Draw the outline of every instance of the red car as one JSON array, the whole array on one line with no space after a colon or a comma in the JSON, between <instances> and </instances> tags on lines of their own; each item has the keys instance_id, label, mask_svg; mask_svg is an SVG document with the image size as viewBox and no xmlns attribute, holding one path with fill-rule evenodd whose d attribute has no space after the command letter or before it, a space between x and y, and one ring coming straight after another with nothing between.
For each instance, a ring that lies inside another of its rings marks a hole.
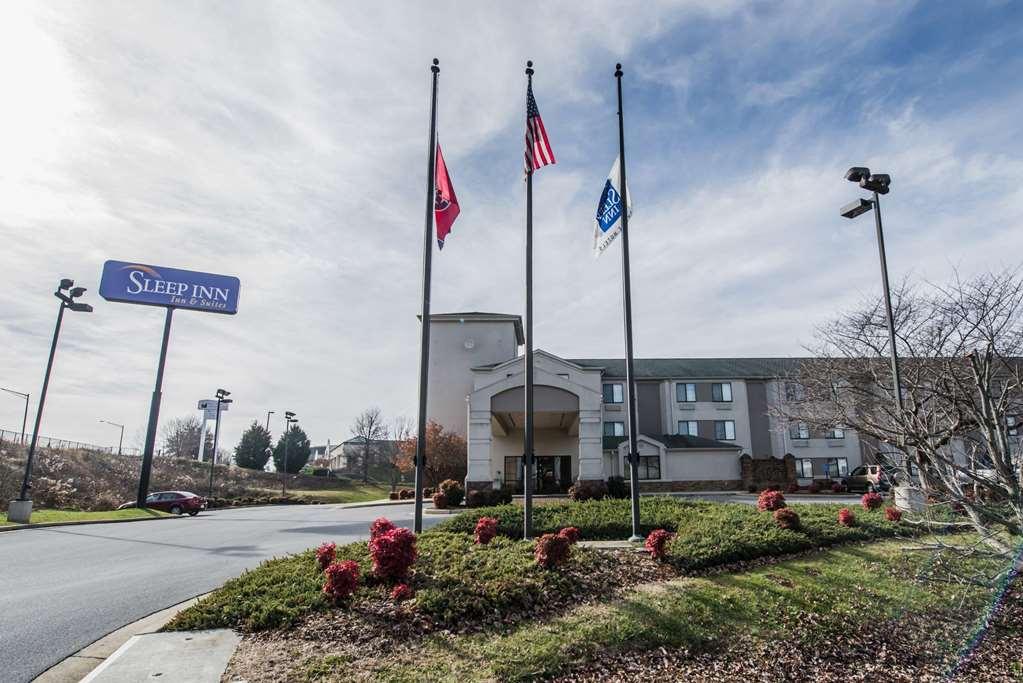
<instances>
[{"instance_id":1,"label":"red car","mask_svg":"<svg viewBox=\"0 0 1023 683\"><path fill-rule=\"evenodd\" d=\"M185 491L165 491L151 493L147 496L146 503L147 508L163 511L178 515L186 513L193 517L208 506L205 498L196 494ZM135 507L135 503L126 503L118 508L120 509Z\"/></svg>"}]
</instances>

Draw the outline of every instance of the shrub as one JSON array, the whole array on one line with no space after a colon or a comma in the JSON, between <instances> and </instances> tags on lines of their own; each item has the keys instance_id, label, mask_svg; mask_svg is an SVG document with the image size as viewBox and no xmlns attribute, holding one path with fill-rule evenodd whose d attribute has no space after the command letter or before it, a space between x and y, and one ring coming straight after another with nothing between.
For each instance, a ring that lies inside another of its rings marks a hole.
<instances>
[{"instance_id":1,"label":"shrub","mask_svg":"<svg viewBox=\"0 0 1023 683\"><path fill-rule=\"evenodd\" d=\"M436 509L448 509L448 501L447 497L444 493L440 492L433 493L432 500L433 504Z\"/></svg>"},{"instance_id":2,"label":"shrub","mask_svg":"<svg viewBox=\"0 0 1023 683\"><path fill-rule=\"evenodd\" d=\"M883 497L875 492L868 492L861 497L861 504L864 510L874 510L880 508L883 504Z\"/></svg>"},{"instance_id":3,"label":"shrub","mask_svg":"<svg viewBox=\"0 0 1023 683\"><path fill-rule=\"evenodd\" d=\"M786 488L786 492L790 494L797 493L800 489L800 485L796 482L790 482Z\"/></svg>"},{"instance_id":4,"label":"shrub","mask_svg":"<svg viewBox=\"0 0 1023 683\"><path fill-rule=\"evenodd\" d=\"M374 538L380 535L396 528L394 524L388 519L384 517L380 517L373 521L370 527L370 537Z\"/></svg>"},{"instance_id":5,"label":"shrub","mask_svg":"<svg viewBox=\"0 0 1023 683\"><path fill-rule=\"evenodd\" d=\"M400 583L395 586L391 592L390 596L393 601L398 602L404 601L414 597L414 593L411 587L405 583Z\"/></svg>"},{"instance_id":6,"label":"shrub","mask_svg":"<svg viewBox=\"0 0 1023 683\"><path fill-rule=\"evenodd\" d=\"M607 484L601 480L578 480L569 488L568 493L569 497L575 501L600 500L604 498L607 494Z\"/></svg>"},{"instance_id":7,"label":"shrub","mask_svg":"<svg viewBox=\"0 0 1023 683\"><path fill-rule=\"evenodd\" d=\"M548 534L541 535L536 541L534 547L534 555L536 563L546 569L553 569L563 564L570 558L571 546L567 539L557 534Z\"/></svg>"},{"instance_id":8,"label":"shrub","mask_svg":"<svg viewBox=\"0 0 1023 683\"><path fill-rule=\"evenodd\" d=\"M490 498L489 491L483 490L475 489L467 492L465 498L465 503L467 508L475 508L490 505Z\"/></svg>"},{"instance_id":9,"label":"shrub","mask_svg":"<svg viewBox=\"0 0 1023 683\"><path fill-rule=\"evenodd\" d=\"M414 494L411 490L407 489L401 489L399 492L399 500L406 500L414 498Z\"/></svg>"},{"instance_id":10,"label":"shrub","mask_svg":"<svg viewBox=\"0 0 1023 683\"><path fill-rule=\"evenodd\" d=\"M647 537L645 543L645 548L650 554L653 559L660 560L666 556L667 544L676 534L663 529L658 529L651 532Z\"/></svg>"},{"instance_id":11,"label":"shrub","mask_svg":"<svg viewBox=\"0 0 1023 683\"><path fill-rule=\"evenodd\" d=\"M747 487L747 491L750 493L756 493L758 490L757 486L752 484Z\"/></svg>"},{"instance_id":12,"label":"shrub","mask_svg":"<svg viewBox=\"0 0 1023 683\"><path fill-rule=\"evenodd\" d=\"M769 489L760 494L757 501L757 508L761 511L774 511L786 507L784 495L779 491Z\"/></svg>"},{"instance_id":13,"label":"shrub","mask_svg":"<svg viewBox=\"0 0 1023 683\"><path fill-rule=\"evenodd\" d=\"M798 514L793 510L789 508L781 508L774 511L773 516L775 521L780 528L790 530L798 530L800 527L800 519Z\"/></svg>"},{"instance_id":14,"label":"shrub","mask_svg":"<svg viewBox=\"0 0 1023 683\"><path fill-rule=\"evenodd\" d=\"M630 497L631 492L630 488L623 476L613 476L608 478L606 483L607 493L607 497L613 499L625 499Z\"/></svg>"},{"instance_id":15,"label":"shrub","mask_svg":"<svg viewBox=\"0 0 1023 683\"><path fill-rule=\"evenodd\" d=\"M821 489L819 482L813 481L808 487L808 492L812 494L816 494L820 493Z\"/></svg>"},{"instance_id":16,"label":"shrub","mask_svg":"<svg viewBox=\"0 0 1023 683\"><path fill-rule=\"evenodd\" d=\"M892 522L900 522L902 515L902 511L895 507L886 507L884 511L886 520Z\"/></svg>"},{"instance_id":17,"label":"shrub","mask_svg":"<svg viewBox=\"0 0 1023 683\"><path fill-rule=\"evenodd\" d=\"M424 487L423 492L424 499L425 498L430 498L434 495L435 491L432 487Z\"/></svg>"},{"instance_id":18,"label":"shrub","mask_svg":"<svg viewBox=\"0 0 1023 683\"><path fill-rule=\"evenodd\" d=\"M839 524L846 527L850 527L854 526L856 519L854 513L847 508L841 508L838 513L838 520Z\"/></svg>"},{"instance_id":19,"label":"shrub","mask_svg":"<svg viewBox=\"0 0 1023 683\"><path fill-rule=\"evenodd\" d=\"M352 595L357 587L359 572L359 564L351 559L343 562L330 564L324 571L325 581L322 590L323 594L330 600L335 603Z\"/></svg>"},{"instance_id":20,"label":"shrub","mask_svg":"<svg viewBox=\"0 0 1023 683\"><path fill-rule=\"evenodd\" d=\"M399 492L395 491L391 491L388 496L389 500L399 500Z\"/></svg>"},{"instance_id":21,"label":"shrub","mask_svg":"<svg viewBox=\"0 0 1023 683\"><path fill-rule=\"evenodd\" d=\"M444 494L448 507L459 507L464 499L465 493L463 486L458 482L452 479L448 479L441 482L439 486L439 491Z\"/></svg>"},{"instance_id":22,"label":"shrub","mask_svg":"<svg viewBox=\"0 0 1023 683\"><path fill-rule=\"evenodd\" d=\"M567 540L571 546L576 544L580 538L581 532L577 527L571 526L562 529L557 533Z\"/></svg>"},{"instance_id":23,"label":"shrub","mask_svg":"<svg viewBox=\"0 0 1023 683\"><path fill-rule=\"evenodd\" d=\"M380 578L399 579L406 577L409 570L417 557L415 533L406 528L400 527L391 529L372 538L368 544L374 575Z\"/></svg>"},{"instance_id":24,"label":"shrub","mask_svg":"<svg viewBox=\"0 0 1023 683\"><path fill-rule=\"evenodd\" d=\"M845 490L845 486L840 482L834 482L831 487L832 493L843 493Z\"/></svg>"},{"instance_id":25,"label":"shrub","mask_svg":"<svg viewBox=\"0 0 1023 683\"><path fill-rule=\"evenodd\" d=\"M497 534L498 520L491 517L483 517L478 520L475 528L474 535L476 544L488 544Z\"/></svg>"},{"instance_id":26,"label":"shrub","mask_svg":"<svg viewBox=\"0 0 1023 683\"><path fill-rule=\"evenodd\" d=\"M332 542L324 542L315 550L315 555L320 571L324 571L327 567L333 563L336 557L336 544Z\"/></svg>"},{"instance_id":27,"label":"shrub","mask_svg":"<svg viewBox=\"0 0 1023 683\"><path fill-rule=\"evenodd\" d=\"M492 493L490 505L503 505L512 503L513 497L513 492L511 488L504 487L492 491Z\"/></svg>"}]
</instances>

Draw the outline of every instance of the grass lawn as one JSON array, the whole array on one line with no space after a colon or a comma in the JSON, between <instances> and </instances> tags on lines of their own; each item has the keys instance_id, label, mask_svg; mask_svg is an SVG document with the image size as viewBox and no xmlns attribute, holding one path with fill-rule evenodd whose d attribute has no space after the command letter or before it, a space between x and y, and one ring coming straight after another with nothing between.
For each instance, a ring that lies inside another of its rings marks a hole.
<instances>
[{"instance_id":1,"label":"grass lawn","mask_svg":"<svg viewBox=\"0 0 1023 683\"><path fill-rule=\"evenodd\" d=\"M123 510L86 512L73 510L53 510L47 509L33 510L31 517L32 524L36 524L60 522L90 521L112 521L128 519L161 517L168 516L168 513L147 509L141 510L132 508ZM13 524L7 521L5 515L0 521L0 526L26 526Z\"/></svg>"}]
</instances>

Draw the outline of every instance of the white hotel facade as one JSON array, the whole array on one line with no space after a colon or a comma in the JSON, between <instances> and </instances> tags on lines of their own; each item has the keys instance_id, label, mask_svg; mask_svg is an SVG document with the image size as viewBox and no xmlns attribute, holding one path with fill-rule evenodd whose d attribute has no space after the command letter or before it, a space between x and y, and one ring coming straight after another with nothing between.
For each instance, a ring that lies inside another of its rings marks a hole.
<instances>
[{"instance_id":1,"label":"white hotel facade","mask_svg":"<svg viewBox=\"0 0 1023 683\"><path fill-rule=\"evenodd\" d=\"M751 460L773 460L777 472L787 470L800 484L843 476L863 463L868 447L852 430L813 433L802 425L784 424L772 416L771 408L786 398L786 383L799 359L747 358L696 359L665 358L635 360L641 490L738 490L749 483ZM524 405L523 331L520 315L472 312L431 315L428 417L468 439L467 488L521 487ZM602 480L626 473L628 419L624 402L624 359L567 359L536 349L535 356L534 421L537 489L542 492L562 492L576 480Z\"/></svg>"}]
</instances>

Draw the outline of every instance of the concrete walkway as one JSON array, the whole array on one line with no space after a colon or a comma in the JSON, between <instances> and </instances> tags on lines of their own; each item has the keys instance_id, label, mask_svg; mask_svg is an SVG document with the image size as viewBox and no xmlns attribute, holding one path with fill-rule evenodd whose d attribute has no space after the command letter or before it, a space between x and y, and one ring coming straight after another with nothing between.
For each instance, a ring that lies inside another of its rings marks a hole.
<instances>
[{"instance_id":1,"label":"concrete walkway","mask_svg":"<svg viewBox=\"0 0 1023 683\"><path fill-rule=\"evenodd\" d=\"M157 633L134 636L110 657L83 679L81 683L133 683L157 679L168 682L177 681L192 683L219 683L230 659L241 640L241 636L228 628L202 631Z\"/></svg>"}]
</instances>

